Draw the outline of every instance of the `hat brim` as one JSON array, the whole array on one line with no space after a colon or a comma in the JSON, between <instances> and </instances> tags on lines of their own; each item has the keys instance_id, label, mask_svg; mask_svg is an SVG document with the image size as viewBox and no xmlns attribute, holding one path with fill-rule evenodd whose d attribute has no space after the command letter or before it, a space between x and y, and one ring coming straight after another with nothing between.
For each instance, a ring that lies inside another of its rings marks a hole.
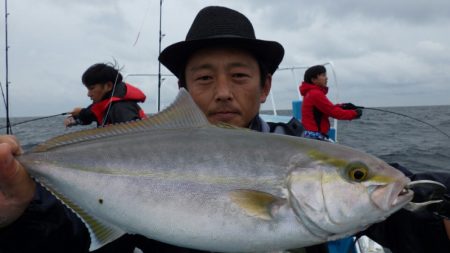
<instances>
[{"instance_id":1,"label":"hat brim","mask_svg":"<svg viewBox=\"0 0 450 253\"><path fill-rule=\"evenodd\" d=\"M215 37L217 38L212 38L197 40L184 41L173 44L165 48L161 53L159 57L159 61L175 75L179 78L184 68L189 57L197 50L219 45L224 45L244 49L250 52L259 60L263 61L265 64L269 73L273 74L275 72L283 58L284 54L284 48L278 42L244 38L240 37Z\"/></svg>"}]
</instances>

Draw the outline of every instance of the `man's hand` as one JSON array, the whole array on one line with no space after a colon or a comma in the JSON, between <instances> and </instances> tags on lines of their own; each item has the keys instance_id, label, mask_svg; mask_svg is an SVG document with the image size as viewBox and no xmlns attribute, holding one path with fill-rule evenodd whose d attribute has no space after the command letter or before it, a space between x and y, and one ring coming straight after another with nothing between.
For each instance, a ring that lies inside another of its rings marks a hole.
<instances>
[{"instance_id":1,"label":"man's hand","mask_svg":"<svg viewBox=\"0 0 450 253\"><path fill-rule=\"evenodd\" d=\"M64 119L64 124L67 128L68 127L74 126L79 124L76 119L72 116L70 116Z\"/></svg>"},{"instance_id":2,"label":"man's hand","mask_svg":"<svg viewBox=\"0 0 450 253\"><path fill-rule=\"evenodd\" d=\"M445 219L443 220L445 229L447 234L448 239L450 240L450 221L449 219Z\"/></svg>"},{"instance_id":3,"label":"man's hand","mask_svg":"<svg viewBox=\"0 0 450 253\"><path fill-rule=\"evenodd\" d=\"M344 103L340 105L341 108L345 110L352 110L359 109L359 107L354 105L355 104L349 103Z\"/></svg>"},{"instance_id":4,"label":"man's hand","mask_svg":"<svg viewBox=\"0 0 450 253\"><path fill-rule=\"evenodd\" d=\"M67 127L75 126L80 124L79 120L77 120L77 116L78 117L80 113L83 108L77 107L73 109L72 112L68 113L71 115L64 119L64 125Z\"/></svg>"},{"instance_id":5,"label":"man's hand","mask_svg":"<svg viewBox=\"0 0 450 253\"><path fill-rule=\"evenodd\" d=\"M0 228L7 226L13 222L21 216L29 204L35 193L35 183L31 178L23 167L14 157L14 156L22 154L22 150L19 143L14 136L2 135L0 137Z\"/></svg>"},{"instance_id":6,"label":"man's hand","mask_svg":"<svg viewBox=\"0 0 450 253\"><path fill-rule=\"evenodd\" d=\"M74 117L78 117L80 113L83 108L77 107L73 109L71 113L70 111L70 115Z\"/></svg>"},{"instance_id":7,"label":"man's hand","mask_svg":"<svg viewBox=\"0 0 450 253\"><path fill-rule=\"evenodd\" d=\"M355 119L359 119L362 115L363 112L362 109L356 109L355 111L357 115L356 115Z\"/></svg>"}]
</instances>

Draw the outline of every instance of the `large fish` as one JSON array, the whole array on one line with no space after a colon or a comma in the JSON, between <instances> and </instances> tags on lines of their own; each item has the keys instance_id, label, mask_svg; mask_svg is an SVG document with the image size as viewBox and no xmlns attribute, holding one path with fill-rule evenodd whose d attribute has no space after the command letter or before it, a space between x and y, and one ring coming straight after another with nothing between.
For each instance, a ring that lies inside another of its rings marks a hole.
<instances>
[{"instance_id":1,"label":"large fish","mask_svg":"<svg viewBox=\"0 0 450 253\"><path fill-rule=\"evenodd\" d=\"M77 132L57 137L37 146L33 151L20 157L20 161L33 176L80 216L86 224L91 234L91 249L95 249L117 238L124 233L134 233L175 245L204 250L224 252L264 252L302 247L340 238L353 234L374 223L382 220L401 208L411 200L413 193L404 189L408 179L401 173L375 157L341 145L282 135L261 133L225 125L214 126L210 124L185 90L181 90L175 102L164 111L145 120Z\"/></svg>"}]
</instances>

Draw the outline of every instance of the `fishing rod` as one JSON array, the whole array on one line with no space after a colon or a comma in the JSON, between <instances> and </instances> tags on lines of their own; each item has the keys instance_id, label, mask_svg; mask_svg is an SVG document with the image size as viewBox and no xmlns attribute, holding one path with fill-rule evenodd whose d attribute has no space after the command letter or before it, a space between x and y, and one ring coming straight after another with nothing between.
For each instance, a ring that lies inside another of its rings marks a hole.
<instances>
[{"instance_id":1,"label":"fishing rod","mask_svg":"<svg viewBox=\"0 0 450 253\"><path fill-rule=\"evenodd\" d=\"M429 126L446 136L446 137L450 138L450 135L446 133L437 127L425 121L412 117L408 115L391 111L377 108L366 107L360 106L356 106L355 105L356 109L361 109L378 111L383 112L389 113L405 117L416 121L420 122Z\"/></svg>"},{"instance_id":2,"label":"fishing rod","mask_svg":"<svg viewBox=\"0 0 450 253\"><path fill-rule=\"evenodd\" d=\"M7 134L12 134L12 127L10 122L9 111L9 82L8 75L9 71L8 66L8 54L9 50L8 39L8 16L9 14L7 8L7 0L5 0L5 52L5 79L6 99L3 93L3 89L2 87L2 92L3 98L5 102L6 118L6 130Z\"/></svg>"},{"instance_id":3,"label":"fishing rod","mask_svg":"<svg viewBox=\"0 0 450 253\"><path fill-rule=\"evenodd\" d=\"M28 120L27 120L10 125L10 127L20 125L26 123L33 122L31 121L36 121L40 120L54 117L66 115L71 113L69 112L65 112L63 113L58 114L42 117L36 118ZM0 129L6 128L6 126L2 126L4 127L0 127Z\"/></svg>"}]
</instances>

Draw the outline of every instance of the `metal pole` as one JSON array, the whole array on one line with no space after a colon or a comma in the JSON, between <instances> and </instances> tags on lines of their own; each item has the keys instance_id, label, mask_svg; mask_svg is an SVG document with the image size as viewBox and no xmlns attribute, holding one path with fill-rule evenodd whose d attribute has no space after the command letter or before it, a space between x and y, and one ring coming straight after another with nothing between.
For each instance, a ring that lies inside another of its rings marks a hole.
<instances>
[{"instance_id":1,"label":"metal pole","mask_svg":"<svg viewBox=\"0 0 450 253\"><path fill-rule=\"evenodd\" d=\"M158 112L160 111L160 107L161 85L161 64L162 63L158 62ZM161 53L161 49L162 33L161 29L162 17L162 4L163 0L160 0L160 6L159 11L160 9L159 16L159 54Z\"/></svg>"},{"instance_id":2,"label":"metal pole","mask_svg":"<svg viewBox=\"0 0 450 253\"><path fill-rule=\"evenodd\" d=\"M8 48L9 50L8 41L8 36L7 19L9 14L7 10L7 0L5 0L5 71L6 99L5 107L6 111L6 133L8 134L12 134L11 123L10 124L9 111L9 87L8 66Z\"/></svg>"}]
</instances>

